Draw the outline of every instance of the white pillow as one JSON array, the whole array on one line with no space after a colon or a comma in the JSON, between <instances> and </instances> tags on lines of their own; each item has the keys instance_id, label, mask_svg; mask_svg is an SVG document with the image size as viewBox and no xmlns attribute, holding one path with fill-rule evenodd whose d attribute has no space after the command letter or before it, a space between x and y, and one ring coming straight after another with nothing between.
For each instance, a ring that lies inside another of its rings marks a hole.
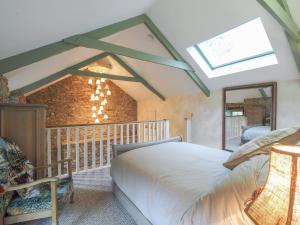
<instances>
[{"instance_id":1,"label":"white pillow","mask_svg":"<svg viewBox=\"0 0 300 225\"><path fill-rule=\"evenodd\" d=\"M233 152L226 162L223 165L228 168L231 169L255 155L263 154L267 154L269 152L270 148L273 144L278 143L288 145L295 145L299 142L300 138L300 127L292 127L290 128L286 128L273 131L264 136L258 137L239 147L237 151Z\"/></svg>"}]
</instances>

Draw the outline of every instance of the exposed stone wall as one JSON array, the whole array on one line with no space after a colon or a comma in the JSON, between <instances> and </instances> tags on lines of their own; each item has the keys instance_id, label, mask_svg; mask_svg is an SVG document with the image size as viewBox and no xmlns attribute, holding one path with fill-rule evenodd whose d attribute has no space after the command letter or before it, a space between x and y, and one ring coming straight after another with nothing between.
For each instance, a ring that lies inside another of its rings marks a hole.
<instances>
[{"instance_id":1,"label":"exposed stone wall","mask_svg":"<svg viewBox=\"0 0 300 225\"><path fill-rule=\"evenodd\" d=\"M91 93L91 89L88 84L88 78L82 77L72 76L26 97L27 103L42 104L48 105L47 116L47 126L55 126L79 124L90 124L94 123L94 119L92 117L92 113L91 109L92 103L90 100ZM108 81L109 86L110 85L112 94L108 99L108 114L109 118L107 122L113 123L118 122L137 121L137 102L128 95L121 89L112 82Z\"/></svg>"},{"instance_id":2,"label":"exposed stone wall","mask_svg":"<svg viewBox=\"0 0 300 225\"><path fill-rule=\"evenodd\" d=\"M0 74L0 103L6 103L8 102L9 92L8 86L8 82L7 78Z\"/></svg>"}]
</instances>

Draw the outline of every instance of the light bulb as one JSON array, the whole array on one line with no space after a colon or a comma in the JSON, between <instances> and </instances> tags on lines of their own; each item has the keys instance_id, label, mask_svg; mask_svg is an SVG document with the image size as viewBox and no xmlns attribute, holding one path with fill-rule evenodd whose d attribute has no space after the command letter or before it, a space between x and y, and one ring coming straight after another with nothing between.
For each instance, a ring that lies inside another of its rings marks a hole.
<instances>
[{"instance_id":1,"label":"light bulb","mask_svg":"<svg viewBox=\"0 0 300 225\"><path fill-rule=\"evenodd\" d=\"M88 84L91 85L93 84L93 82L91 78L88 80Z\"/></svg>"},{"instance_id":2,"label":"light bulb","mask_svg":"<svg viewBox=\"0 0 300 225\"><path fill-rule=\"evenodd\" d=\"M96 118L96 113L93 113L92 116L92 118Z\"/></svg>"},{"instance_id":3,"label":"light bulb","mask_svg":"<svg viewBox=\"0 0 300 225\"><path fill-rule=\"evenodd\" d=\"M95 123L99 123L99 119L97 117L95 120Z\"/></svg>"},{"instance_id":4,"label":"light bulb","mask_svg":"<svg viewBox=\"0 0 300 225\"><path fill-rule=\"evenodd\" d=\"M103 101L105 105L108 103L106 97Z\"/></svg>"},{"instance_id":5,"label":"light bulb","mask_svg":"<svg viewBox=\"0 0 300 225\"><path fill-rule=\"evenodd\" d=\"M104 106L105 105L104 101L101 101L101 106Z\"/></svg>"},{"instance_id":6,"label":"light bulb","mask_svg":"<svg viewBox=\"0 0 300 225\"><path fill-rule=\"evenodd\" d=\"M95 99L95 95L93 94L91 94L91 101L94 101Z\"/></svg>"},{"instance_id":7,"label":"light bulb","mask_svg":"<svg viewBox=\"0 0 300 225\"><path fill-rule=\"evenodd\" d=\"M95 96L95 101L99 101L99 96Z\"/></svg>"},{"instance_id":8,"label":"light bulb","mask_svg":"<svg viewBox=\"0 0 300 225\"><path fill-rule=\"evenodd\" d=\"M106 113L104 116L104 120L107 120L108 119L108 115Z\"/></svg>"},{"instance_id":9,"label":"light bulb","mask_svg":"<svg viewBox=\"0 0 300 225\"><path fill-rule=\"evenodd\" d=\"M101 92L100 95L100 97L105 97L103 92Z\"/></svg>"},{"instance_id":10,"label":"light bulb","mask_svg":"<svg viewBox=\"0 0 300 225\"><path fill-rule=\"evenodd\" d=\"M99 110L103 110L104 108L102 104L99 109Z\"/></svg>"},{"instance_id":11,"label":"light bulb","mask_svg":"<svg viewBox=\"0 0 300 225\"><path fill-rule=\"evenodd\" d=\"M97 89L100 90L101 90L101 85L97 85Z\"/></svg>"},{"instance_id":12,"label":"light bulb","mask_svg":"<svg viewBox=\"0 0 300 225\"><path fill-rule=\"evenodd\" d=\"M101 82L98 78L96 81L96 85L100 85Z\"/></svg>"},{"instance_id":13,"label":"light bulb","mask_svg":"<svg viewBox=\"0 0 300 225\"><path fill-rule=\"evenodd\" d=\"M101 82L105 82L106 80L106 78L101 78Z\"/></svg>"},{"instance_id":14,"label":"light bulb","mask_svg":"<svg viewBox=\"0 0 300 225\"><path fill-rule=\"evenodd\" d=\"M107 95L110 96L111 95L111 91L109 90L107 90Z\"/></svg>"},{"instance_id":15,"label":"light bulb","mask_svg":"<svg viewBox=\"0 0 300 225\"><path fill-rule=\"evenodd\" d=\"M98 115L102 115L102 110L99 110L98 113Z\"/></svg>"},{"instance_id":16,"label":"light bulb","mask_svg":"<svg viewBox=\"0 0 300 225\"><path fill-rule=\"evenodd\" d=\"M92 110L95 111L97 110L96 106L92 106Z\"/></svg>"},{"instance_id":17,"label":"light bulb","mask_svg":"<svg viewBox=\"0 0 300 225\"><path fill-rule=\"evenodd\" d=\"M97 95L101 92L97 89L95 93Z\"/></svg>"},{"instance_id":18,"label":"light bulb","mask_svg":"<svg viewBox=\"0 0 300 225\"><path fill-rule=\"evenodd\" d=\"M109 90L109 85L107 83L105 86L106 91L107 90Z\"/></svg>"}]
</instances>

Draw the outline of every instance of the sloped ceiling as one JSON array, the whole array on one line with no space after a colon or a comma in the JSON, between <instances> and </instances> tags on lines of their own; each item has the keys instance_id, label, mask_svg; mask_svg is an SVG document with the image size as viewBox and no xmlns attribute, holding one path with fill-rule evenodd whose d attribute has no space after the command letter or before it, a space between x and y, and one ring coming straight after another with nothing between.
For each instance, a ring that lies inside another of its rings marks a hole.
<instances>
[{"instance_id":1,"label":"sloped ceiling","mask_svg":"<svg viewBox=\"0 0 300 225\"><path fill-rule=\"evenodd\" d=\"M27 51L52 43L59 41L65 38L76 34L83 33L96 29L145 13L150 6L156 1L154 0L74 0L28 0L24 1L14 0L1 0L0 13L0 25L1 29L0 42L0 59L15 55Z\"/></svg>"},{"instance_id":2,"label":"sloped ceiling","mask_svg":"<svg viewBox=\"0 0 300 225\"><path fill-rule=\"evenodd\" d=\"M149 11L148 14L153 21L161 30L169 40L193 67L204 82L212 91L224 87L261 82L282 80L287 79L299 79L300 77L291 50L284 32L282 28L272 16L255 0L228 0L224 1L216 0L192 0L188 1L174 0L163 0L155 3ZM278 65L252 70L221 77L209 79L192 59L185 49L197 43L204 41L257 17L261 17L266 30L279 62ZM300 9L293 7L293 10L299 10L294 14L300 15ZM299 0L289 0L295 4L299 5Z\"/></svg>"},{"instance_id":3,"label":"sloped ceiling","mask_svg":"<svg viewBox=\"0 0 300 225\"><path fill-rule=\"evenodd\" d=\"M132 0L120 1L114 0L108 1L100 0L78 1L66 0L38 1L34 0L22 1L12 0L3 2L0 8L0 24L1 30L0 41L5 44L0 44L0 59L4 58L64 39L70 36L90 31L146 12L176 48L193 67L199 76L212 91L228 86L279 80L300 78L288 43L282 28L255 0L228 0L224 1L214 0L191 0L187 1L175 0ZM279 61L277 65L217 78L209 79L187 53L185 49L193 44L203 41L257 17L261 17ZM9 81L9 88L13 90L24 86L100 53L101 51L78 47L41 61L5 74ZM185 73L180 70L124 57L121 58L139 73L153 86L166 97L178 95L186 95L201 92ZM109 42L169 58L169 54L144 25L139 25L103 39ZM121 81L114 81L118 85L134 98L139 101L157 97L140 84ZM112 74L126 75L126 71L113 62ZM289 4L299 5L296 0L289 0ZM298 14L295 10L296 19Z\"/></svg>"}]
</instances>

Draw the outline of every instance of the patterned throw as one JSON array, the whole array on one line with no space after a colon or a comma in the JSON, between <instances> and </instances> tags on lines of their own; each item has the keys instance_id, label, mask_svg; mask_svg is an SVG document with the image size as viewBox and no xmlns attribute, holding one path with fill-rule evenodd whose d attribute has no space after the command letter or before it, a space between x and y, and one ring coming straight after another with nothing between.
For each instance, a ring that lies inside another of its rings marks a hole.
<instances>
[{"instance_id":1,"label":"patterned throw","mask_svg":"<svg viewBox=\"0 0 300 225\"><path fill-rule=\"evenodd\" d=\"M33 171L34 167L31 164L26 158L24 154L20 149L19 146L5 138L0 138L0 147L2 150L2 158L5 159L5 164L1 165L0 172L0 177L4 178L3 182L8 180L11 185L15 185L27 183L34 181L33 176ZM24 198L28 198L36 196L40 194L39 190L33 186L29 188L23 189L17 191L20 197ZM8 184L9 183L7 181L6 184L1 186L4 191Z\"/></svg>"}]
</instances>

